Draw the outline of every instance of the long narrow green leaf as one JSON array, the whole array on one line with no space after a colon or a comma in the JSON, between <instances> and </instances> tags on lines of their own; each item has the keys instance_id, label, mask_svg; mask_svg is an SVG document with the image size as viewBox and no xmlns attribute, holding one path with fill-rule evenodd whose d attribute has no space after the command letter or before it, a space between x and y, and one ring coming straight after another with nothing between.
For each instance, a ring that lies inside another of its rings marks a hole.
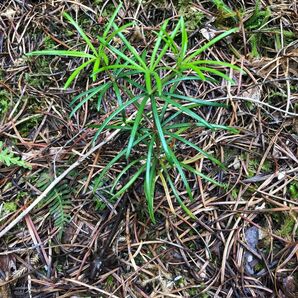
<instances>
[{"instance_id":1,"label":"long narrow green leaf","mask_svg":"<svg viewBox=\"0 0 298 298\"><path fill-rule=\"evenodd\" d=\"M94 62L95 60L96 62L96 58L92 59L91 59L82 64L74 70L67 80L64 86L64 89L67 89L75 78L77 77L81 70L82 70L90 64Z\"/></svg>"},{"instance_id":2,"label":"long narrow green leaf","mask_svg":"<svg viewBox=\"0 0 298 298\"><path fill-rule=\"evenodd\" d=\"M154 187L155 180L155 176L154 174L156 166L152 164L153 152L153 150L155 142L155 136L152 136L148 149L146 164L146 169L144 185L144 191L146 198L148 206L148 209L151 220L155 223L154 210L154 193L155 185Z\"/></svg>"},{"instance_id":3,"label":"long narrow green leaf","mask_svg":"<svg viewBox=\"0 0 298 298\"><path fill-rule=\"evenodd\" d=\"M155 80L156 84L156 86L158 93L159 97L162 93L162 83L160 78L158 74L154 71L153 70L152 74Z\"/></svg>"},{"instance_id":4,"label":"long narrow green leaf","mask_svg":"<svg viewBox=\"0 0 298 298\"><path fill-rule=\"evenodd\" d=\"M98 57L97 57L100 61L100 63L98 67L98 68L102 65L110 65L110 61L108 56L107 55L105 51L106 50L103 44L100 43L100 46L98 48ZM97 70L93 71L96 72L97 72Z\"/></svg>"},{"instance_id":5,"label":"long narrow green leaf","mask_svg":"<svg viewBox=\"0 0 298 298\"><path fill-rule=\"evenodd\" d=\"M137 96L136 96L130 100L124 103L123 104L123 105L119 107L112 113L111 113L109 117L107 117L96 133L94 137L94 140L96 140L99 135L110 121L117 115L127 107L146 95L142 94Z\"/></svg>"},{"instance_id":6,"label":"long narrow green leaf","mask_svg":"<svg viewBox=\"0 0 298 298\"><path fill-rule=\"evenodd\" d=\"M97 100L97 111L101 110L100 109L101 104L103 96L105 95L108 90L112 85L112 82L109 82L106 84L105 85L100 92Z\"/></svg>"},{"instance_id":7,"label":"long narrow green leaf","mask_svg":"<svg viewBox=\"0 0 298 298\"><path fill-rule=\"evenodd\" d=\"M212 101L205 100L193 98L193 97L186 96L174 93L164 92L163 95L172 97L173 98L181 99L187 101L192 102L205 106L225 107L227 107L227 105L225 104Z\"/></svg>"},{"instance_id":8,"label":"long narrow green leaf","mask_svg":"<svg viewBox=\"0 0 298 298\"><path fill-rule=\"evenodd\" d=\"M165 125L169 123L172 121L176 122L175 119L177 116L183 113L185 113L181 110L177 109L177 112L176 112L169 116L163 121L163 125L166 126L168 129L169 125ZM187 108L192 109L192 108L196 108L202 106L199 104L191 104L187 105ZM192 125L202 126L205 127L205 126L198 123L192 123ZM172 124L169 126L172 126L176 124ZM167 101L166 104L168 104ZM213 123L212 125L214 125Z\"/></svg>"},{"instance_id":9,"label":"long narrow green leaf","mask_svg":"<svg viewBox=\"0 0 298 298\"><path fill-rule=\"evenodd\" d=\"M207 72L210 73L214 74L220 77L221 77L227 81L228 81L233 84L234 84L234 81L228 76L222 72L212 68L206 67L199 66L201 67L198 67L202 70Z\"/></svg>"},{"instance_id":10,"label":"long narrow green leaf","mask_svg":"<svg viewBox=\"0 0 298 298\"><path fill-rule=\"evenodd\" d=\"M182 111L189 116L196 120L203 125L208 128L212 129L214 128L212 124L209 123L197 114L192 111L189 109L180 104L175 101L171 100L169 97L165 97L165 101L166 101L170 104L176 107Z\"/></svg>"},{"instance_id":11,"label":"long narrow green leaf","mask_svg":"<svg viewBox=\"0 0 298 298\"><path fill-rule=\"evenodd\" d=\"M103 88L93 88L93 92L89 92L88 96L87 96L81 101L80 102L80 103L76 105L74 109L71 111L70 116L71 117L75 114L78 109L80 108L89 100Z\"/></svg>"},{"instance_id":12,"label":"long narrow green leaf","mask_svg":"<svg viewBox=\"0 0 298 298\"><path fill-rule=\"evenodd\" d=\"M194 149L210 160L215 164L216 164L223 169L227 168L225 166L225 165L208 153L193 143L187 140L179 135L175 133L170 133L172 132L167 131L167 135L168 134L172 137L180 141Z\"/></svg>"},{"instance_id":13,"label":"long narrow green leaf","mask_svg":"<svg viewBox=\"0 0 298 298\"><path fill-rule=\"evenodd\" d=\"M174 39L178 32L181 25L181 21L179 21L173 31L170 36L171 40L168 40L168 41L164 46L161 51L154 63L152 67L152 69L155 69L165 54L169 47L171 42L173 43L174 41Z\"/></svg>"},{"instance_id":14,"label":"long narrow green leaf","mask_svg":"<svg viewBox=\"0 0 298 298\"><path fill-rule=\"evenodd\" d=\"M92 74L92 78L93 82L95 82L97 75L95 73L98 71L101 61L100 55L95 61L93 67Z\"/></svg>"},{"instance_id":15,"label":"long narrow green leaf","mask_svg":"<svg viewBox=\"0 0 298 298\"><path fill-rule=\"evenodd\" d=\"M183 17L181 17L181 32L182 38L181 43L182 43L181 47L181 51L179 57L181 60L182 61L186 55L187 51L188 43L188 38L185 23Z\"/></svg>"},{"instance_id":16,"label":"long narrow green leaf","mask_svg":"<svg viewBox=\"0 0 298 298\"><path fill-rule=\"evenodd\" d=\"M193 196L188 182L184 172L180 164L180 163L174 154L173 152L172 155L172 159L174 163L174 164L178 171L181 177L182 181L184 185L190 200L193 201Z\"/></svg>"},{"instance_id":17,"label":"long narrow green leaf","mask_svg":"<svg viewBox=\"0 0 298 298\"><path fill-rule=\"evenodd\" d=\"M225 185L211 178L197 170L190 166L186 164L182 163L181 162L181 166L187 170L201 177L207 181L211 182L211 183L221 187L225 187Z\"/></svg>"},{"instance_id":18,"label":"long narrow green leaf","mask_svg":"<svg viewBox=\"0 0 298 298\"><path fill-rule=\"evenodd\" d=\"M164 118L168 109L168 104L166 101L165 103L162 110L160 119L161 118L164 124L165 119ZM174 93L175 89L176 91L179 84L178 80L177 82L173 82L172 86L170 88L169 93ZM179 76L183 75L184 74L179 74ZM162 98L162 95L159 97ZM171 78L168 79L171 80Z\"/></svg>"},{"instance_id":19,"label":"long narrow green leaf","mask_svg":"<svg viewBox=\"0 0 298 298\"><path fill-rule=\"evenodd\" d=\"M139 70L144 71L144 68L131 59L131 58L126 55L121 51L111 45L106 43L103 39L99 37L100 42L104 43L111 51L115 53L115 54L136 67L135 69Z\"/></svg>"},{"instance_id":20,"label":"long narrow green leaf","mask_svg":"<svg viewBox=\"0 0 298 298\"><path fill-rule=\"evenodd\" d=\"M144 165L133 175L132 176L126 184L114 195L113 196L111 199L112 200L116 198L118 198L133 184L144 171L146 166L147 165Z\"/></svg>"},{"instance_id":21,"label":"long narrow green leaf","mask_svg":"<svg viewBox=\"0 0 298 298\"><path fill-rule=\"evenodd\" d=\"M70 106L72 106L75 102L81 98L85 97L84 96L89 94L96 90L98 90L98 91L103 88L103 85L99 85L101 86L97 86L90 89L88 89L85 91L74 97L72 101L70 102Z\"/></svg>"},{"instance_id":22,"label":"long narrow green leaf","mask_svg":"<svg viewBox=\"0 0 298 298\"><path fill-rule=\"evenodd\" d=\"M107 43L111 43L110 42L116 35L118 35L118 33L123 31L129 27L130 27L135 24L131 22L129 23L128 23L120 27L116 30L113 31L106 39Z\"/></svg>"},{"instance_id":23,"label":"long narrow green leaf","mask_svg":"<svg viewBox=\"0 0 298 298\"><path fill-rule=\"evenodd\" d=\"M128 84L129 82L129 85L133 86L140 90L144 92L146 92L146 88L144 88L144 86L138 83L134 80L127 77L124 77L124 79ZM119 78L122 76L117 77Z\"/></svg>"},{"instance_id":24,"label":"long narrow green leaf","mask_svg":"<svg viewBox=\"0 0 298 298\"><path fill-rule=\"evenodd\" d=\"M107 173L117 161L121 159L121 157L124 157L127 151L127 148L126 148L122 150L110 161L109 161L100 173L95 180L94 187L95 191L99 188L100 182L103 180ZM135 146L146 139L149 135L150 134L145 134L139 138L134 142L133 146Z\"/></svg>"},{"instance_id":25,"label":"long narrow green leaf","mask_svg":"<svg viewBox=\"0 0 298 298\"><path fill-rule=\"evenodd\" d=\"M122 7L122 3L120 1L120 3L112 15L109 19L109 21L105 28L103 35L103 38L106 38L112 26L115 19L119 12L119 11Z\"/></svg>"},{"instance_id":26,"label":"long narrow green leaf","mask_svg":"<svg viewBox=\"0 0 298 298\"><path fill-rule=\"evenodd\" d=\"M142 66L143 69L147 69L147 65L146 64L142 59L137 51L126 38L121 32L118 32L118 35L123 42L134 57ZM113 22L113 26L115 30L118 30L120 28L114 23Z\"/></svg>"},{"instance_id":27,"label":"long narrow green leaf","mask_svg":"<svg viewBox=\"0 0 298 298\"><path fill-rule=\"evenodd\" d=\"M187 122L182 122L184 123L179 123L168 125L166 126L167 130L176 129L182 129L182 128L186 129L191 128L195 126L195 123ZM167 119L164 123L165 126L166 123Z\"/></svg>"},{"instance_id":28,"label":"long narrow green leaf","mask_svg":"<svg viewBox=\"0 0 298 298\"><path fill-rule=\"evenodd\" d=\"M205 44L205 45L198 49L190 55L185 59L184 58L184 62L189 62L194 58L220 40L229 35L238 31L239 31L239 28L234 28L224 32L211 40Z\"/></svg>"},{"instance_id":29,"label":"long narrow green leaf","mask_svg":"<svg viewBox=\"0 0 298 298\"><path fill-rule=\"evenodd\" d=\"M187 127L190 128L191 126L204 127L206 126L199 123L190 123L184 122L186 123L183 123L167 125L167 130L172 129L179 129L183 127ZM223 125L213 124L212 123L212 128L215 129L222 129L227 130L233 133L240 133L238 132L240 131L235 128ZM182 113L182 111L178 111L173 115L171 116L176 116L171 119L174 119L178 115ZM169 122L171 122L167 119L163 122L164 126Z\"/></svg>"},{"instance_id":30,"label":"long narrow green leaf","mask_svg":"<svg viewBox=\"0 0 298 298\"><path fill-rule=\"evenodd\" d=\"M35 51L24 54L27 56L35 56L39 55L52 56L57 56L74 57L87 58L91 59L95 59L97 57L91 54L79 51L60 50L41 50L39 51Z\"/></svg>"},{"instance_id":31,"label":"long narrow green leaf","mask_svg":"<svg viewBox=\"0 0 298 298\"><path fill-rule=\"evenodd\" d=\"M131 131L132 129L132 127L128 127L121 125L107 125L106 128L108 129L112 129L114 130L118 129L124 131ZM90 127L97 128L101 125L94 126L96 125L91 125L93 126L90 125Z\"/></svg>"},{"instance_id":32,"label":"long narrow green leaf","mask_svg":"<svg viewBox=\"0 0 298 298\"><path fill-rule=\"evenodd\" d=\"M170 80L164 83L163 86L165 86L176 83L179 83L183 81L201 80L201 78L197 76L183 76L183 77L172 79L174 80Z\"/></svg>"},{"instance_id":33,"label":"long narrow green leaf","mask_svg":"<svg viewBox=\"0 0 298 298\"><path fill-rule=\"evenodd\" d=\"M152 90L151 74L151 71L145 71L145 84L146 86L147 94L151 95L153 93Z\"/></svg>"},{"instance_id":34,"label":"long narrow green leaf","mask_svg":"<svg viewBox=\"0 0 298 298\"><path fill-rule=\"evenodd\" d=\"M213 60L196 60L192 62L192 64L197 65L205 64L206 65L216 65L231 68L235 70L242 71L241 68L236 65L226 62L219 61Z\"/></svg>"},{"instance_id":35,"label":"long narrow green leaf","mask_svg":"<svg viewBox=\"0 0 298 298\"><path fill-rule=\"evenodd\" d=\"M167 111L168 113L168 104L166 101L163 106L162 110L160 114L160 118L163 124L164 124L164 118L166 114Z\"/></svg>"},{"instance_id":36,"label":"long narrow green leaf","mask_svg":"<svg viewBox=\"0 0 298 298\"><path fill-rule=\"evenodd\" d=\"M95 75L108 70L113 70L118 69L123 70L125 69L140 70L140 68L135 66L123 64L113 64L115 65L110 65L101 67L95 72L91 74L94 75Z\"/></svg>"},{"instance_id":37,"label":"long narrow green leaf","mask_svg":"<svg viewBox=\"0 0 298 298\"><path fill-rule=\"evenodd\" d=\"M175 197L179 204L182 208L186 214L188 214L191 218L195 218L195 216L186 206L181 199L175 186L165 166L164 166L162 162L161 165L166 176L166 178L173 192Z\"/></svg>"},{"instance_id":38,"label":"long narrow green leaf","mask_svg":"<svg viewBox=\"0 0 298 298\"><path fill-rule=\"evenodd\" d=\"M200 77L202 81L206 81L206 77L205 76L201 70L200 67L197 66L190 63L186 64L183 64L180 66L182 70L186 70L191 69L196 72L199 77Z\"/></svg>"},{"instance_id":39,"label":"long narrow green leaf","mask_svg":"<svg viewBox=\"0 0 298 298\"><path fill-rule=\"evenodd\" d=\"M155 98L151 98L151 100L152 112L154 117L154 121L156 128L158 132L158 135L160 139L162 146L167 157L170 162L171 162L172 158L171 153L167 144L163 131L162 126L160 121L159 116L157 109L156 102Z\"/></svg>"},{"instance_id":40,"label":"long narrow green leaf","mask_svg":"<svg viewBox=\"0 0 298 298\"><path fill-rule=\"evenodd\" d=\"M113 182L111 190L111 193L113 193L119 181L124 174L128 172L130 168L132 168L135 164L139 163L141 159L137 159L131 162L123 168L123 169L117 176Z\"/></svg>"},{"instance_id":41,"label":"long narrow green leaf","mask_svg":"<svg viewBox=\"0 0 298 298\"><path fill-rule=\"evenodd\" d=\"M118 106L122 106L123 104L121 93L119 88L117 84L118 83L113 82L113 89L115 93L118 104ZM126 120L126 114L124 109L122 112L122 117L124 123Z\"/></svg>"},{"instance_id":42,"label":"long narrow green leaf","mask_svg":"<svg viewBox=\"0 0 298 298\"><path fill-rule=\"evenodd\" d=\"M156 40L154 48L151 55L150 64L150 68L153 72L154 68L153 67L158 50L160 46L160 44L162 40L163 35L165 31L169 20L166 20L162 26L158 34L157 40Z\"/></svg>"},{"instance_id":43,"label":"long narrow green leaf","mask_svg":"<svg viewBox=\"0 0 298 298\"><path fill-rule=\"evenodd\" d=\"M97 51L93 45L91 41L80 26L79 25L68 13L64 12L64 16L76 29L81 36L92 51L93 52L96 57L97 55Z\"/></svg>"},{"instance_id":44,"label":"long narrow green leaf","mask_svg":"<svg viewBox=\"0 0 298 298\"><path fill-rule=\"evenodd\" d=\"M168 48L172 51L175 56L177 56L180 52L180 48L177 47L179 46L177 46L175 41L175 37L173 37L167 32L165 32L163 38L162 38L164 42L168 45Z\"/></svg>"},{"instance_id":45,"label":"long narrow green leaf","mask_svg":"<svg viewBox=\"0 0 298 298\"><path fill-rule=\"evenodd\" d=\"M141 121L143 116L143 112L147 102L148 102L149 97L147 96L145 96L140 105L135 119L134 118L134 123L130 136L127 148L126 156L127 160L131 152L132 146L134 142L135 137Z\"/></svg>"}]
</instances>

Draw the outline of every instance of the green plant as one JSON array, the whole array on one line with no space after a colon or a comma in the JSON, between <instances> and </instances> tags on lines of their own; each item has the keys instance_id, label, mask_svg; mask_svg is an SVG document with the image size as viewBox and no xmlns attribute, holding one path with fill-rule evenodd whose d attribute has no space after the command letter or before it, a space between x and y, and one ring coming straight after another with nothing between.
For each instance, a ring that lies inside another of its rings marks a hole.
<instances>
[{"instance_id":1,"label":"green plant","mask_svg":"<svg viewBox=\"0 0 298 298\"><path fill-rule=\"evenodd\" d=\"M79 26L69 15L65 15L74 26L90 48L94 54L75 51L35 51L28 55L60 55L87 58L87 62L82 63L71 75L66 82L66 88L79 73L83 69L89 64L94 63L91 75L94 80L103 73L108 76L109 80L78 95L72 101L73 109L70 116L75 114L83 105L97 96L97 108L99 112L105 94L111 89L119 106L99 125L94 140L96 141L100 134L106 129L119 129L129 134L127 146L122 150L108 163L95 180L94 190L102 189L108 172L120 161L126 158L126 164L114 180L110 188L104 190L111 200L119 199L134 182L142 177L144 184L144 191L147 201L150 218L155 222L154 211L154 198L156 183L160 182L169 200L171 192L184 210L190 217L194 217L181 198L173 176L180 178L190 200L193 201L193 193L189 181L190 176L198 176L220 187L225 186L213 178L206 175L190 165L204 156L219 167L224 168L223 164L217 159L187 139L187 132L196 127L202 127L212 130L223 129L235 132L236 130L223 125L211 124L198 114L198 109L205 107L214 108L227 106L224 104L191 97L179 92L179 87L183 82L206 81L216 81L215 77L233 82L221 69L226 67L239 70L238 66L222 61L198 59L197 57L214 44L228 35L237 31L237 28L229 30L219 35L198 49L190 53L188 47L188 36L183 17L182 16L171 32L167 31L169 20L165 21L159 32L155 32L156 36L155 44L152 49L146 49L141 52L130 43L122 31L132 25L130 23L119 28L114 21L119 10L119 6L107 25L102 37L98 36L100 44L98 51L94 48L89 39ZM194 158L186 159L180 154L182 145L197 152ZM131 175L127 183L119 188L121 178ZM131 116L127 117L127 109L132 107L135 111ZM113 41L116 35L121 41L121 46ZM108 33L113 28L113 33Z\"/></svg>"},{"instance_id":2,"label":"green plant","mask_svg":"<svg viewBox=\"0 0 298 298\"><path fill-rule=\"evenodd\" d=\"M193 31L197 29L202 23L203 18L204 20L204 15L194 4L194 3L187 0L181 0L183 1L178 1L178 4L177 4L179 15L183 16L183 17L185 21L185 26L187 30Z\"/></svg>"},{"instance_id":3,"label":"green plant","mask_svg":"<svg viewBox=\"0 0 298 298\"><path fill-rule=\"evenodd\" d=\"M293 181L291 184L290 182L289 189L290 198L294 199L298 199L298 183L297 181Z\"/></svg>"},{"instance_id":4,"label":"green plant","mask_svg":"<svg viewBox=\"0 0 298 298\"><path fill-rule=\"evenodd\" d=\"M4 213L14 212L16 211L18 206L17 205L15 202L4 202L3 207L3 213L6 214Z\"/></svg>"},{"instance_id":5,"label":"green plant","mask_svg":"<svg viewBox=\"0 0 298 298\"><path fill-rule=\"evenodd\" d=\"M0 164L3 163L7 166L15 165L18 166L25 168L31 169L31 165L19 157L15 156L14 153L7 148L5 148L3 142L0 141Z\"/></svg>"},{"instance_id":6,"label":"green plant","mask_svg":"<svg viewBox=\"0 0 298 298\"><path fill-rule=\"evenodd\" d=\"M244 25L246 29L251 31L256 30L257 30L265 25L271 15L271 12L269 8L267 8L264 10L261 9L260 1L258 0L255 5L254 11L252 16L246 21ZM251 34L248 40L251 46L251 52L253 57L259 57L260 55L259 53L260 45L262 42L262 34L257 32L255 33L251 33Z\"/></svg>"},{"instance_id":7,"label":"green plant","mask_svg":"<svg viewBox=\"0 0 298 298\"><path fill-rule=\"evenodd\" d=\"M212 0L212 1L215 5L217 9L221 14L222 17L225 18L231 18L235 21L237 21L237 13L230 8L223 0Z\"/></svg>"},{"instance_id":8,"label":"green plant","mask_svg":"<svg viewBox=\"0 0 298 298\"><path fill-rule=\"evenodd\" d=\"M27 56L42 55L60 56L73 57L83 58L87 60L74 70L72 74L69 77L64 86L64 88L69 87L72 82L79 74L82 70L86 68L90 65L93 65L93 80L97 79L96 78L96 72L101 65L109 65L109 58L106 54L104 44L107 43L111 42L118 32L117 30L110 33L113 22L118 13L121 6L119 6L111 17L110 20L105 29L102 36L99 38L105 42L99 45L97 50L87 35L71 16L65 12L64 17L73 25L89 47L92 52L91 54L83 51L73 50L50 50L34 51L26 54ZM132 25L131 22L117 29L120 31Z\"/></svg>"},{"instance_id":9,"label":"green plant","mask_svg":"<svg viewBox=\"0 0 298 298\"><path fill-rule=\"evenodd\" d=\"M289 237L293 234L296 222L297 222L297 219L294 214L288 214L283 217L283 222L280 227L276 232L279 235L286 238Z\"/></svg>"},{"instance_id":10,"label":"green plant","mask_svg":"<svg viewBox=\"0 0 298 298\"><path fill-rule=\"evenodd\" d=\"M71 204L72 189L66 184L61 183L54 189L48 194L45 200L45 204L41 208L47 205L49 207L49 211L51 215L54 220L54 226L59 230L57 236L60 240L65 229L65 226L69 223L71 218L70 214L72 209ZM47 173L43 173L38 176L35 182L36 187L41 191L45 190L51 182L51 177Z\"/></svg>"},{"instance_id":11,"label":"green plant","mask_svg":"<svg viewBox=\"0 0 298 298\"><path fill-rule=\"evenodd\" d=\"M9 94L4 90L1 90L0 93L0 115L4 115L8 110L10 106Z\"/></svg>"}]
</instances>

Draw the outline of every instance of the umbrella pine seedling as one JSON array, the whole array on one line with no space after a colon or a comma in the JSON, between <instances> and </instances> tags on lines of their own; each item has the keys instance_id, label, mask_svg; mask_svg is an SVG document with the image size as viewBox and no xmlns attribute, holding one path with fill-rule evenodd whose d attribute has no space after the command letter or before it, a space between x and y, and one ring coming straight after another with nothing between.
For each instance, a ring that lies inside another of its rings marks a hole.
<instances>
[{"instance_id":1,"label":"umbrella pine seedling","mask_svg":"<svg viewBox=\"0 0 298 298\"><path fill-rule=\"evenodd\" d=\"M27 55L60 55L74 57L79 57L86 60L71 74L64 87L68 87L79 73L88 66L93 64L92 71L90 75L95 81L103 77L110 78L103 83L91 88L75 97L71 103L73 107L71 116L78 112L81 107L86 103L97 97L97 110L101 111L102 102L108 92L113 95L115 108L105 119L102 123L95 125L97 131L94 137L94 142L108 129L119 129L123 131L123 136L129 134L126 144L107 164L94 180L93 186L95 191L104 189L104 194L108 196L111 201L119 199L137 180L143 182L143 192L146 199L150 218L155 223L154 201L157 183L163 188L171 209L174 213L172 198L179 203L181 207L190 217L195 217L187 206L187 201L182 198L180 191L182 185L190 201L194 200L194 192L190 183L190 177L198 176L208 182L220 187L225 186L213 177L203 173L191 164L198 159L187 159L180 153L179 144L196 152L196 157L201 156L209 160L218 167L224 168L223 164L215 157L199 147L187 137L187 133L197 126L212 131L220 129L235 132L235 129L227 126L210 123L197 112L201 107L208 107L212 109L227 106L222 103L200 99L186 95L181 91L180 85L187 82L202 81L214 81L218 78L233 82L225 73L224 68L240 70L236 65L223 61L199 59L200 55L219 41L238 30L234 28L223 32L194 51L189 50L188 36L183 17L179 19L172 30L168 30L170 20L165 21L158 32L153 32L156 36L154 45L143 50L135 47L124 34L124 30L134 25L130 23L119 27L116 23L116 17L121 7L119 5L106 27L102 36L97 37L100 45L97 49L92 45L90 40L76 22L67 13L65 16L78 32L89 47L91 53L75 51L35 51ZM102 187L109 172L118 165L125 160L125 165L115 178L110 188ZM121 178L130 174L129 182L121 186ZM126 117L127 112L131 107L134 112L131 118ZM114 42L117 35L118 43Z\"/></svg>"}]
</instances>

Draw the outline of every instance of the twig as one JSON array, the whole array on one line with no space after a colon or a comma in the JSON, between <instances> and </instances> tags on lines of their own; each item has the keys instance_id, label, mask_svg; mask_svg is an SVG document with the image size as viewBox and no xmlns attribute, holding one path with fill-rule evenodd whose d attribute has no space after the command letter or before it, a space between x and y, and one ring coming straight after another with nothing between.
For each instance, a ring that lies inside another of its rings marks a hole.
<instances>
[{"instance_id":1,"label":"twig","mask_svg":"<svg viewBox=\"0 0 298 298\"><path fill-rule=\"evenodd\" d=\"M109 297L114 298L119 298L118 296L111 294L105 291L100 289L97 287L90 285L87 284L77 280L66 278L64 280L78 285L81 286L88 288L89 290L93 290L102 294L109 295Z\"/></svg>"}]
</instances>

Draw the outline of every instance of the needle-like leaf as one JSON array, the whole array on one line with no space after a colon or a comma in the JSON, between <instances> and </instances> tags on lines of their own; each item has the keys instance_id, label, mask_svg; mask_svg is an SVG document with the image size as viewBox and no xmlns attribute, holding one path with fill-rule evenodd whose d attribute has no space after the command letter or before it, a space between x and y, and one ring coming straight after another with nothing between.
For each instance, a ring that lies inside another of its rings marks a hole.
<instances>
[{"instance_id":1,"label":"needle-like leaf","mask_svg":"<svg viewBox=\"0 0 298 298\"><path fill-rule=\"evenodd\" d=\"M95 56L97 56L97 51L93 45L91 41L83 30L79 25L68 13L64 12L64 16L76 29L81 36L92 51Z\"/></svg>"}]
</instances>

